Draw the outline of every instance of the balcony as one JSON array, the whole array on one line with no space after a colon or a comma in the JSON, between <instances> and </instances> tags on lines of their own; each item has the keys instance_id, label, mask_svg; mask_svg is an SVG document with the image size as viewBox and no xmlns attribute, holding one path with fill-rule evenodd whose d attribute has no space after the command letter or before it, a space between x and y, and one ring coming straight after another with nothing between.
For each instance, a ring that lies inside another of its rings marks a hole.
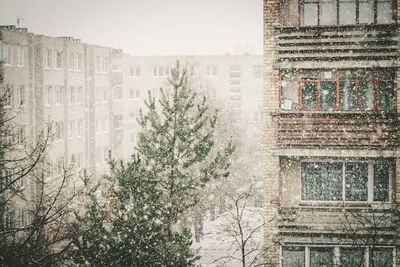
<instances>
[{"instance_id":1,"label":"balcony","mask_svg":"<svg viewBox=\"0 0 400 267\"><path fill-rule=\"evenodd\" d=\"M348 149L377 149L394 150L399 147L399 120L398 113L389 113L385 114L375 113L348 113L342 112L334 113L312 112L281 112L274 114L278 124L278 129L277 144L278 148L310 148L339 149L343 148Z\"/></svg>"},{"instance_id":2,"label":"balcony","mask_svg":"<svg viewBox=\"0 0 400 267\"><path fill-rule=\"evenodd\" d=\"M312 65L319 64L324 61L331 63L329 67L350 67L347 62L352 61L362 62L361 66L366 63L384 67L394 66L399 55L399 34L397 25L366 25L362 26L335 26L295 27L281 27L276 30L277 42L277 64L283 67L294 67L299 66L304 67L307 62Z\"/></svg>"},{"instance_id":3,"label":"balcony","mask_svg":"<svg viewBox=\"0 0 400 267\"><path fill-rule=\"evenodd\" d=\"M327 236L348 238L355 235L365 238L365 240L373 239L378 237L382 240L385 239L394 241L396 234L396 226L399 221L399 214L395 209L387 208L355 207L311 207L284 207L279 210L278 222L280 235L286 236L287 241L297 235L300 235L309 237L322 235Z\"/></svg>"}]
</instances>

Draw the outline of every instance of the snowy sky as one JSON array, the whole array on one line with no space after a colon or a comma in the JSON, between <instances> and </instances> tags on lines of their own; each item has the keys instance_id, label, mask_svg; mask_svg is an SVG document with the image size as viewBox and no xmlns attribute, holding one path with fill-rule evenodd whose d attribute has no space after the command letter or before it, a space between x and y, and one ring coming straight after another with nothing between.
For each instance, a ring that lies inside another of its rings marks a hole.
<instances>
[{"instance_id":1,"label":"snowy sky","mask_svg":"<svg viewBox=\"0 0 400 267\"><path fill-rule=\"evenodd\" d=\"M27 27L30 32L52 36L72 36L80 39L84 42L119 48L132 55L198 55L248 52L254 54L262 54L262 0L0 0L0 24L16 24L16 19L18 15L24 18L23 27Z\"/></svg>"}]
</instances>

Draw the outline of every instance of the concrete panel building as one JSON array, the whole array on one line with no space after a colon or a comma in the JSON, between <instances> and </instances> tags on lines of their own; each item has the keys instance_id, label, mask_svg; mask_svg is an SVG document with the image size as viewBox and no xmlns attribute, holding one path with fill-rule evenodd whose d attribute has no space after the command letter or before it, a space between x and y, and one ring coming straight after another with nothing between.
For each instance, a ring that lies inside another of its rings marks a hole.
<instances>
[{"instance_id":1,"label":"concrete panel building","mask_svg":"<svg viewBox=\"0 0 400 267\"><path fill-rule=\"evenodd\" d=\"M400 255L398 235L398 219L400 171L399 150L399 58L398 1L318 0L264 0L264 99L265 125L264 149L266 153L264 173L266 217L266 245L268 250L266 257L266 266L400 266Z\"/></svg>"}]
</instances>

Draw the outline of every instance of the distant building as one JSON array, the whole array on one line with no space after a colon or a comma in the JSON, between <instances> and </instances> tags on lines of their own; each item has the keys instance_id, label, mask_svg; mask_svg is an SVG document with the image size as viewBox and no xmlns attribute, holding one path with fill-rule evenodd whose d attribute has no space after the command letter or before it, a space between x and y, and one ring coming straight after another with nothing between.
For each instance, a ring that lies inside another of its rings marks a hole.
<instances>
[{"instance_id":1,"label":"distant building","mask_svg":"<svg viewBox=\"0 0 400 267\"><path fill-rule=\"evenodd\" d=\"M384 0L359 1L353 0L304 1L294 0L281 1L264 0L264 88L265 134L264 143L266 155L264 173L266 217L266 266L298 267L305 266L400 266L400 251L398 236L398 216L400 172L399 149L399 58L398 1Z\"/></svg>"},{"instance_id":2,"label":"distant building","mask_svg":"<svg viewBox=\"0 0 400 267\"><path fill-rule=\"evenodd\" d=\"M53 140L49 148L47 157L52 164L55 177L61 172L63 166L73 163L76 169L82 172L86 170L87 174L97 176L107 173L109 169L107 162L110 149L114 158L128 160L132 153L137 140L138 128L136 120L140 108L144 108L144 102L149 90L153 96L158 96L160 87L166 87L168 75L178 59L193 75L193 80L197 87L218 103L224 103L226 110L231 111L233 117L251 127L260 123L262 106L262 56L243 55L205 56L176 56L140 57L123 54L122 50L83 43L71 37L52 37L31 33L26 29L13 26L0 26L0 58L3 62L4 82L1 87L10 86L11 94L8 108L17 114L18 130L29 142L35 142L38 136L50 126Z\"/></svg>"}]
</instances>

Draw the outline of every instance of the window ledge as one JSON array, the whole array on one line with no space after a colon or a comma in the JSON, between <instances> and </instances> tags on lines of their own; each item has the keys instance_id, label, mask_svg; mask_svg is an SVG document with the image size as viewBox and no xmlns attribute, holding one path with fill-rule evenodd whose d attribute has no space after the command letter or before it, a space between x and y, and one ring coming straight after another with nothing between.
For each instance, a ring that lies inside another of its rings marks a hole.
<instances>
[{"instance_id":1,"label":"window ledge","mask_svg":"<svg viewBox=\"0 0 400 267\"><path fill-rule=\"evenodd\" d=\"M392 202L368 202L356 201L352 202L334 201L300 201L299 203L299 207L306 207L327 208L361 208L382 209L391 209L392 207Z\"/></svg>"},{"instance_id":2,"label":"window ledge","mask_svg":"<svg viewBox=\"0 0 400 267\"><path fill-rule=\"evenodd\" d=\"M383 24L374 24L342 25L321 25L293 26L282 26L278 27L278 30L283 33L297 32L324 31L338 31L361 30L390 30L395 29L398 27L396 23L394 21L393 23Z\"/></svg>"},{"instance_id":3,"label":"window ledge","mask_svg":"<svg viewBox=\"0 0 400 267\"><path fill-rule=\"evenodd\" d=\"M385 115L394 116L399 115L400 113L396 112L387 112L365 111L332 111L334 112L326 111L290 111L278 110L280 111L271 112L271 115L274 116L288 115L295 116L304 116L323 115L327 115L327 116L331 115L340 116L355 115L368 116L372 115L385 116Z\"/></svg>"}]
</instances>

